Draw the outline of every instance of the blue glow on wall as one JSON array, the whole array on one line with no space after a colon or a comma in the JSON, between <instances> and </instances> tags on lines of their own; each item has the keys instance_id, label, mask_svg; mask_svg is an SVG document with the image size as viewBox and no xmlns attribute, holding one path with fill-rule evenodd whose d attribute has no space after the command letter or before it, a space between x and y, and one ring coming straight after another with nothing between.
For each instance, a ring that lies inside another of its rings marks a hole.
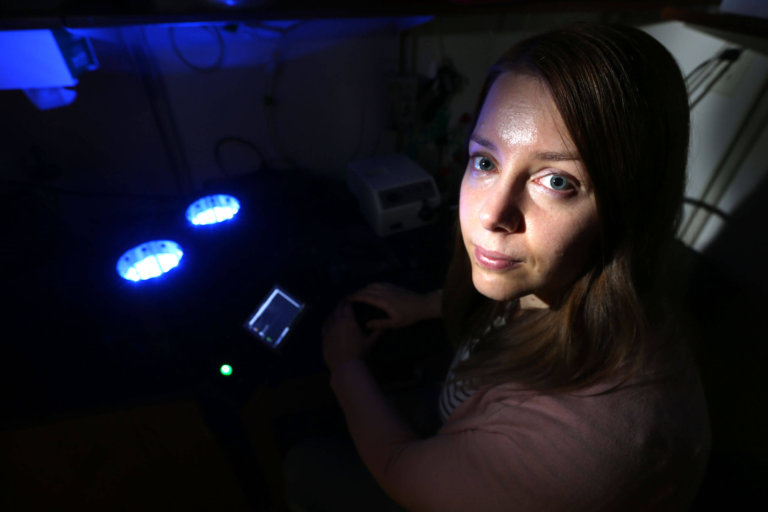
<instances>
[{"instance_id":1,"label":"blue glow on wall","mask_svg":"<svg viewBox=\"0 0 768 512\"><path fill-rule=\"evenodd\" d=\"M118 274L124 279L136 282L156 278L177 267L183 255L182 248L175 242L168 240L156 240L144 243L125 252L119 259L116 266Z\"/></svg>"},{"instance_id":2,"label":"blue glow on wall","mask_svg":"<svg viewBox=\"0 0 768 512\"><path fill-rule=\"evenodd\" d=\"M191 224L196 225L209 225L227 221L235 217L240 208L240 203L236 198L230 195L222 194L218 194L203 197L192 203L186 210L186 217Z\"/></svg>"}]
</instances>

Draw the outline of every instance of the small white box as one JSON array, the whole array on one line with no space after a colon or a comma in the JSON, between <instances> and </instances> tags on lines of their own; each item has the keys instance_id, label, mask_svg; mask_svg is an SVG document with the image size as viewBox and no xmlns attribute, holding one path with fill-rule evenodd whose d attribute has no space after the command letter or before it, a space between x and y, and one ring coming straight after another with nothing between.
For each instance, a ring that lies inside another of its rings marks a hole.
<instances>
[{"instance_id":1,"label":"small white box","mask_svg":"<svg viewBox=\"0 0 768 512\"><path fill-rule=\"evenodd\" d=\"M436 219L435 210L440 202L439 192L431 175L405 155L395 154L356 161L348 164L347 185L357 200L364 217L379 236L385 236L423 226L432 223Z\"/></svg>"},{"instance_id":2,"label":"small white box","mask_svg":"<svg viewBox=\"0 0 768 512\"><path fill-rule=\"evenodd\" d=\"M0 31L0 89L32 89L75 86L78 82L72 74L69 67L51 30L41 29L34 30Z\"/></svg>"}]
</instances>

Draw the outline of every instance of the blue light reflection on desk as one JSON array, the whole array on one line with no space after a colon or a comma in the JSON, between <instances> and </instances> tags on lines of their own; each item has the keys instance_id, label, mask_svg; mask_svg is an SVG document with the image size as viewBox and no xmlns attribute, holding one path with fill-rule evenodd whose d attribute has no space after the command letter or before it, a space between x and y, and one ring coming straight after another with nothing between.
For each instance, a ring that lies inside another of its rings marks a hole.
<instances>
[{"instance_id":1,"label":"blue light reflection on desk","mask_svg":"<svg viewBox=\"0 0 768 512\"><path fill-rule=\"evenodd\" d=\"M192 203L186 210L186 217L190 223L197 226L214 224L226 221L232 219L238 212L240 208L240 203L236 198L230 195L219 194L204 197Z\"/></svg>"},{"instance_id":2,"label":"blue light reflection on desk","mask_svg":"<svg viewBox=\"0 0 768 512\"><path fill-rule=\"evenodd\" d=\"M177 267L183 255L183 250L177 243L169 240L153 240L135 247L125 252L119 259L116 266L116 270L121 277L127 280L137 282L159 277Z\"/></svg>"}]
</instances>

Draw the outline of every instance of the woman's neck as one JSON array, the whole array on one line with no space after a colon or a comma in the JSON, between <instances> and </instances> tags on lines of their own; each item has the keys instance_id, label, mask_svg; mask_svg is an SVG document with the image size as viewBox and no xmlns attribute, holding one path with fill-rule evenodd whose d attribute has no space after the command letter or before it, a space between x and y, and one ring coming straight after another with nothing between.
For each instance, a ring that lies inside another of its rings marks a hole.
<instances>
[{"instance_id":1,"label":"woman's neck","mask_svg":"<svg viewBox=\"0 0 768 512\"><path fill-rule=\"evenodd\" d=\"M524 296L519 299L519 310L528 310L549 309L549 305L542 300L534 294L531 294Z\"/></svg>"}]
</instances>

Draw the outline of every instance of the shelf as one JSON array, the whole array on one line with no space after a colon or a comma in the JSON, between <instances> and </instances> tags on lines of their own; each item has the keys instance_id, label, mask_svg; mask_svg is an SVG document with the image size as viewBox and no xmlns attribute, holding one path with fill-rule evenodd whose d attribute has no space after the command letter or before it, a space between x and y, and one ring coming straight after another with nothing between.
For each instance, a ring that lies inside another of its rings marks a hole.
<instances>
[{"instance_id":1,"label":"shelf","mask_svg":"<svg viewBox=\"0 0 768 512\"><path fill-rule=\"evenodd\" d=\"M700 12L676 7L665 7L662 11L662 19L678 21L691 25L696 29L714 36L768 55L768 20L760 18L733 14Z\"/></svg>"},{"instance_id":2,"label":"shelf","mask_svg":"<svg viewBox=\"0 0 768 512\"><path fill-rule=\"evenodd\" d=\"M631 1L581 0L372 0L367 2L290 0L232 0L232 5L228 5L222 0L121 0L110 3L92 0L4 0L0 8L0 29L56 28L61 27L99 27L127 25L208 22L233 22L255 20L307 19L433 15L460 16L470 14L494 13L567 12L581 11L588 12L660 12L664 6L689 7L716 6L719 0L637 0Z\"/></svg>"}]
</instances>

